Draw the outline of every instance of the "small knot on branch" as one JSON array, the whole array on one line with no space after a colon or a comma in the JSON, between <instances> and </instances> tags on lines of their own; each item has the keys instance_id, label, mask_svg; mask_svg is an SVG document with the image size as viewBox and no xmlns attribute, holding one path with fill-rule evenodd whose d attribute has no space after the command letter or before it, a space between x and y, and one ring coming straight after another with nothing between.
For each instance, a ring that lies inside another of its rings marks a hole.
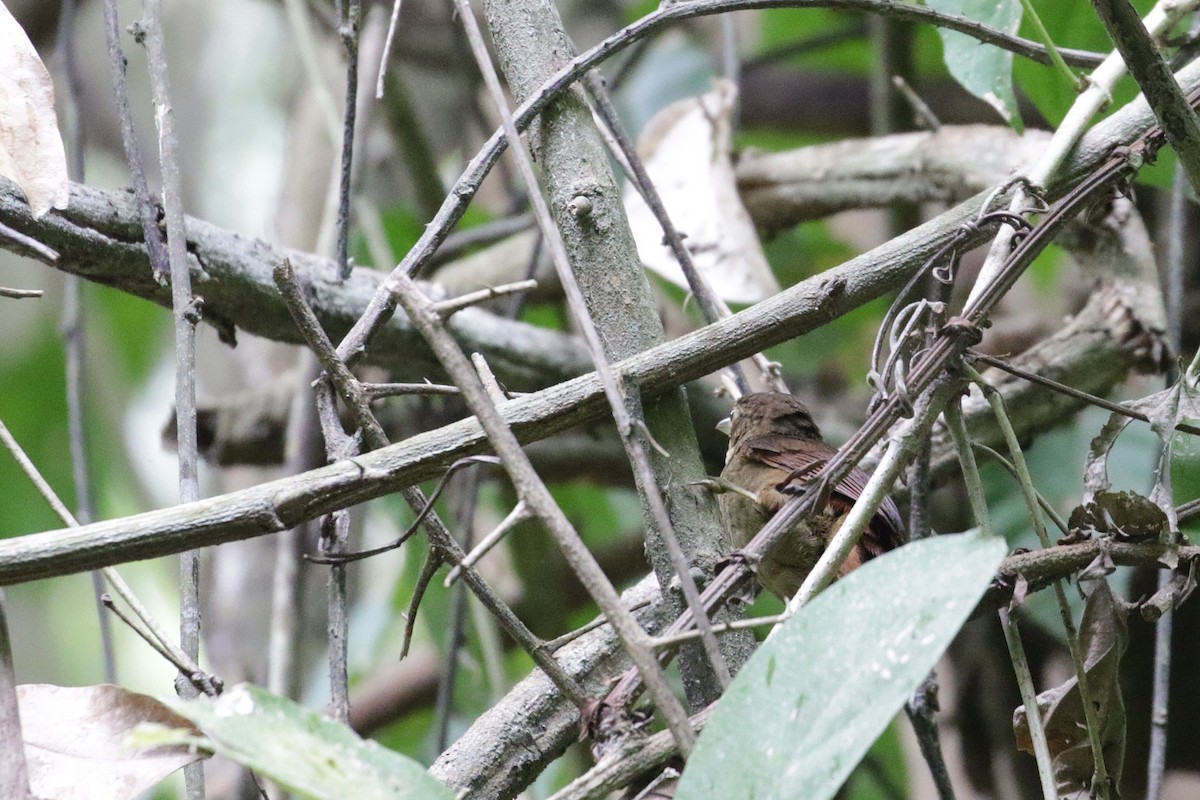
<instances>
[{"instance_id":1,"label":"small knot on branch","mask_svg":"<svg viewBox=\"0 0 1200 800\"><path fill-rule=\"evenodd\" d=\"M982 341L983 335L979 326L962 316L953 316L939 330L939 336L962 340L968 346L972 346Z\"/></svg>"}]
</instances>

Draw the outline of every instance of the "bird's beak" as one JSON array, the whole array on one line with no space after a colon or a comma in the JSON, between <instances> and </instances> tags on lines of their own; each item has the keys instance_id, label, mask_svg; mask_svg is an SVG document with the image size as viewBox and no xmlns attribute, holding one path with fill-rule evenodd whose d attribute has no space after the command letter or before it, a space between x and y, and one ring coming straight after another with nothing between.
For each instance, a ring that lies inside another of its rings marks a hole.
<instances>
[{"instance_id":1,"label":"bird's beak","mask_svg":"<svg viewBox=\"0 0 1200 800\"><path fill-rule=\"evenodd\" d=\"M719 431L726 435L730 435L732 422L732 417L728 416L720 421L715 427Z\"/></svg>"}]
</instances>

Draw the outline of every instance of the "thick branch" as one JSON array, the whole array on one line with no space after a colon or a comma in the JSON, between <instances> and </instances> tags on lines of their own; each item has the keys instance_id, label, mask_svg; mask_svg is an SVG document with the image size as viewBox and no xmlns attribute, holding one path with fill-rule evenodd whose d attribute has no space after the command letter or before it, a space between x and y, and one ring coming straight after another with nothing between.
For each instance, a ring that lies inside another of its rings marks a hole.
<instances>
[{"instance_id":1,"label":"thick branch","mask_svg":"<svg viewBox=\"0 0 1200 800\"><path fill-rule=\"evenodd\" d=\"M848 209L888 206L896 202L953 202L1006 180L1019 168L1032 162L1050 138L1047 132L1032 129L1020 136L1007 127L988 125L946 126L934 131L904 133L861 139L850 139L778 152L747 151L737 160L738 189L757 226L768 231L784 230L803 220L814 219Z\"/></svg>"},{"instance_id":2,"label":"thick branch","mask_svg":"<svg viewBox=\"0 0 1200 800\"><path fill-rule=\"evenodd\" d=\"M217 544L282 530L331 511L378 497L434 476L456 459L482 450L486 441L476 420L468 419L333 465L194 503L72 529L37 534L0 542L0 585L25 581L177 552L189 547ZM979 196L915 230L841 266L807 280L743 312L614 365L615 369L650 398L774 345L808 332L898 286L952 235L956 228L975 216L983 199ZM498 410L523 442L542 438L575 424L597 419L610 413L597 377L593 373L502 404Z\"/></svg>"},{"instance_id":3,"label":"thick branch","mask_svg":"<svg viewBox=\"0 0 1200 800\"><path fill-rule=\"evenodd\" d=\"M684 393L679 388L640 408L641 401L632 385L620 386L609 364L660 344L666 339L649 284L640 262L605 147L586 105L578 95L567 91L554 100L531 129L533 147L542 168L554 220L546 219L539 194L532 197L571 309L589 347L633 469L646 520L647 553L662 586L678 585L690 604L699 600L690 570L698 568L710 576L729 545L714 499L691 485L706 476ZM571 49L557 12L550 0L535 0L520 7L494 0L484 3L492 35L511 88L524 101L554 72ZM714 668L709 672L700 653L685 652L681 670L690 700L701 707L717 697L730 676L711 633L705 640L705 651ZM514 151L532 192L537 191L533 170L524 151ZM638 413L659 448L650 447L645 434L632 421ZM587 199L590 210L586 215L571 211L581 197ZM748 641L739 650L726 653L741 662L749 655ZM510 142L517 129L509 127Z\"/></svg>"},{"instance_id":4,"label":"thick branch","mask_svg":"<svg viewBox=\"0 0 1200 800\"><path fill-rule=\"evenodd\" d=\"M195 294L203 298L202 316L228 337L237 329L279 341L299 343L303 341L273 282L272 269L286 257L291 260L324 329L336 341L366 309L384 276L368 269L355 269L347 282L337 283L333 261L271 245L190 217L187 221L189 262ZM135 200L130 195L73 184L68 209L35 220L14 184L0 179L0 222L53 247L60 255L54 267L171 308L170 288L155 281L147 257ZM588 371L591 362L575 337L501 318L477 309L465 309L454 316L448 326L466 349L485 353L495 372L515 388L540 386ZM400 312L373 338L365 360L388 368L399 378L419 379L441 373L424 342ZM6 241L3 245L40 261L37 253Z\"/></svg>"}]
</instances>

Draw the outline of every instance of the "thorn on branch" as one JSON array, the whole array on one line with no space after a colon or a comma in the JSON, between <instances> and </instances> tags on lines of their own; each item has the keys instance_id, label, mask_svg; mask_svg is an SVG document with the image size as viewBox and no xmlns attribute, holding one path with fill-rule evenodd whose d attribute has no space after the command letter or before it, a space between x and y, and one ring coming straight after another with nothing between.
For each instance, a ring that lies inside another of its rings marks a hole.
<instances>
[{"instance_id":1,"label":"thorn on branch","mask_svg":"<svg viewBox=\"0 0 1200 800\"><path fill-rule=\"evenodd\" d=\"M444 320L462 309L507 295L523 293L536 289L538 285L537 280L529 279L486 288L474 291L452 298L434 303L430 308Z\"/></svg>"}]
</instances>

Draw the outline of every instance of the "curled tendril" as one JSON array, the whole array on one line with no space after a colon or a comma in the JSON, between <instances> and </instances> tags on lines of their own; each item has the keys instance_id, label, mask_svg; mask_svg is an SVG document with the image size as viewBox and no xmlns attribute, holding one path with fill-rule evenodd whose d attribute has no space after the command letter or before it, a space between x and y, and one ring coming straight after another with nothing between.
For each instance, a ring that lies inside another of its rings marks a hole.
<instances>
[{"instance_id":1,"label":"curled tendril","mask_svg":"<svg viewBox=\"0 0 1200 800\"><path fill-rule=\"evenodd\" d=\"M990 226L1009 225L1014 231L1014 241L1028 234L1033 225L1022 215L1006 209L992 209L993 204L1013 186L1023 185L1033 204L1027 213L1037 213L1046 207L1039 189L1022 176L1017 176L998 187L985 200L977 216L959 226L950 237L914 274L899 293L885 315L873 344L867 383L874 392L868 408L873 411L895 391L908 414L912 413L912 404L903 389L907 367L925 343L920 333L935 331L952 334L964 333L941 323L948 311L945 302L925 300L908 301L920 280L928 273L944 287L952 287L957 277L963 244Z\"/></svg>"},{"instance_id":2,"label":"curled tendril","mask_svg":"<svg viewBox=\"0 0 1200 800\"><path fill-rule=\"evenodd\" d=\"M387 544L368 550L349 553L329 554L305 554L303 558L311 564L338 565L360 560L387 552L398 548L412 536L431 511L453 474L462 468L475 464L487 464L496 465L500 463L500 459L494 456L484 455L476 455L458 459L449 466L428 498L425 505L411 524L398 538Z\"/></svg>"}]
</instances>

